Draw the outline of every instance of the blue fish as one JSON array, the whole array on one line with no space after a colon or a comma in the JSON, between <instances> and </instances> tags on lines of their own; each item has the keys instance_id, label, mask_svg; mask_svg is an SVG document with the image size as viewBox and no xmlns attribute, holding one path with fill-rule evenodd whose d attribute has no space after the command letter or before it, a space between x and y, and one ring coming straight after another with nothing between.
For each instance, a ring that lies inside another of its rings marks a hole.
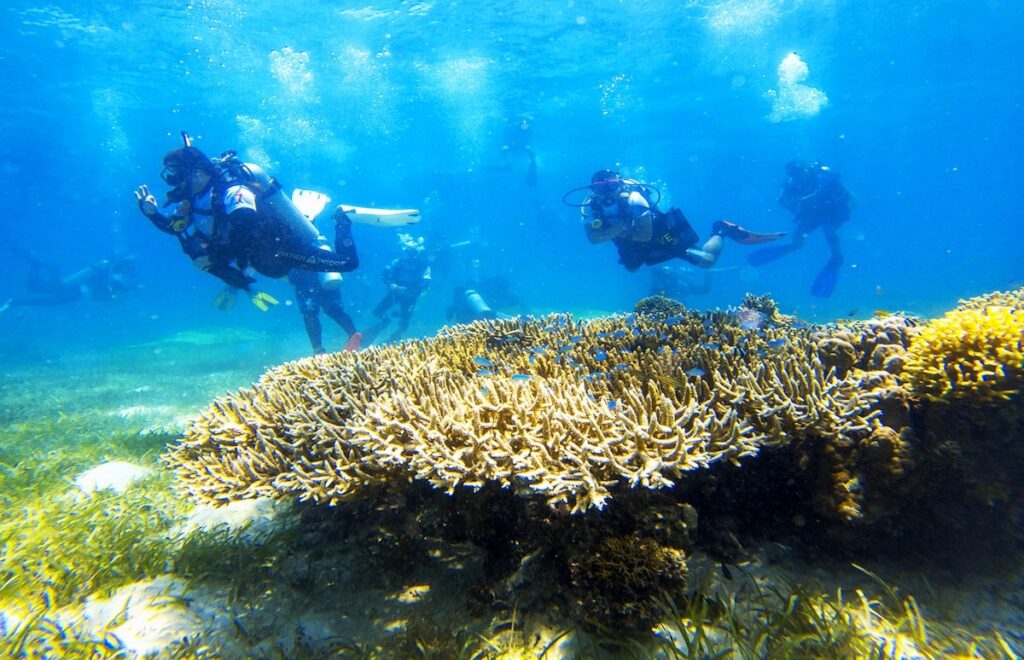
<instances>
[{"instance_id":1,"label":"blue fish","mask_svg":"<svg viewBox=\"0 0 1024 660\"><path fill-rule=\"evenodd\" d=\"M582 340L584 336L580 335L574 335L569 337L570 342L578 342Z\"/></svg>"},{"instance_id":2,"label":"blue fish","mask_svg":"<svg viewBox=\"0 0 1024 660\"><path fill-rule=\"evenodd\" d=\"M770 341L768 341L767 344L770 348L775 349L781 348L786 342L786 338L781 338Z\"/></svg>"},{"instance_id":3,"label":"blue fish","mask_svg":"<svg viewBox=\"0 0 1024 660\"><path fill-rule=\"evenodd\" d=\"M612 400L608 402L607 406L608 410L615 410L618 404L616 400Z\"/></svg>"},{"instance_id":4,"label":"blue fish","mask_svg":"<svg viewBox=\"0 0 1024 660\"><path fill-rule=\"evenodd\" d=\"M685 373L689 376L701 377L705 375L705 371L703 369L694 367Z\"/></svg>"},{"instance_id":5,"label":"blue fish","mask_svg":"<svg viewBox=\"0 0 1024 660\"><path fill-rule=\"evenodd\" d=\"M558 349L559 354L560 353L564 353L572 349L574 347L570 344L566 344Z\"/></svg>"},{"instance_id":6,"label":"blue fish","mask_svg":"<svg viewBox=\"0 0 1024 660\"><path fill-rule=\"evenodd\" d=\"M472 359L477 364L486 367L492 367L493 365L492 361L491 361L485 357L477 356Z\"/></svg>"},{"instance_id":7,"label":"blue fish","mask_svg":"<svg viewBox=\"0 0 1024 660\"><path fill-rule=\"evenodd\" d=\"M515 381L527 381L531 379L530 375L518 373L510 377L510 380Z\"/></svg>"},{"instance_id":8,"label":"blue fish","mask_svg":"<svg viewBox=\"0 0 1024 660\"><path fill-rule=\"evenodd\" d=\"M622 363L618 363L611 368L616 371L620 371L627 370L628 366L627 365Z\"/></svg>"},{"instance_id":9,"label":"blue fish","mask_svg":"<svg viewBox=\"0 0 1024 660\"><path fill-rule=\"evenodd\" d=\"M475 373L476 376L491 376L492 372L486 369L481 369L476 372Z\"/></svg>"},{"instance_id":10,"label":"blue fish","mask_svg":"<svg viewBox=\"0 0 1024 660\"><path fill-rule=\"evenodd\" d=\"M680 323L683 321L683 317L678 315L670 316L664 319L664 322L668 325L675 325Z\"/></svg>"},{"instance_id":11,"label":"blue fish","mask_svg":"<svg viewBox=\"0 0 1024 660\"><path fill-rule=\"evenodd\" d=\"M709 343L705 344L705 348L709 350L717 351L720 347L718 343L712 342L707 342Z\"/></svg>"},{"instance_id":12,"label":"blue fish","mask_svg":"<svg viewBox=\"0 0 1024 660\"><path fill-rule=\"evenodd\" d=\"M627 331L623 330L618 330L614 332L612 336L615 338L621 338L625 336Z\"/></svg>"},{"instance_id":13,"label":"blue fish","mask_svg":"<svg viewBox=\"0 0 1024 660\"><path fill-rule=\"evenodd\" d=\"M597 349L594 354L594 359L597 361L604 361L607 357L607 353L603 350Z\"/></svg>"},{"instance_id":14,"label":"blue fish","mask_svg":"<svg viewBox=\"0 0 1024 660\"><path fill-rule=\"evenodd\" d=\"M547 345L542 345L531 349L531 352L538 355L543 355L548 349Z\"/></svg>"}]
</instances>

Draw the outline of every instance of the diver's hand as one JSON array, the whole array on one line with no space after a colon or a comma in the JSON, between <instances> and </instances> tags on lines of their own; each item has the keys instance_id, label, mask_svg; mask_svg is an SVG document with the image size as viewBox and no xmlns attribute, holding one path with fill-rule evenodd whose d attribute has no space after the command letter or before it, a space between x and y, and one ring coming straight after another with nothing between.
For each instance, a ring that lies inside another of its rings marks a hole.
<instances>
[{"instance_id":1,"label":"diver's hand","mask_svg":"<svg viewBox=\"0 0 1024 660\"><path fill-rule=\"evenodd\" d=\"M271 307L276 305L280 302L268 293L260 291L254 291L249 293L251 302L261 311L264 312L268 311Z\"/></svg>"},{"instance_id":2,"label":"diver's hand","mask_svg":"<svg viewBox=\"0 0 1024 660\"><path fill-rule=\"evenodd\" d=\"M136 189L134 193L137 199L138 205L141 212L148 217L154 216L159 213L158 203L155 197L149 191L147 185L143 184Z\"/></svg>"}]
</instances>

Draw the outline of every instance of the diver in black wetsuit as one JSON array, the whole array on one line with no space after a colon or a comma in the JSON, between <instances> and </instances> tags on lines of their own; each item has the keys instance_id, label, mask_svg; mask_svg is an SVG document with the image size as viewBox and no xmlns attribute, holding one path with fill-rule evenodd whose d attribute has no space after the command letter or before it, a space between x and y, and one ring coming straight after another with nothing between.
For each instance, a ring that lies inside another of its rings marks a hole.
<instances>
[{"instance_id":1,"label":"diver in black wetsuit","mask_svg":"<svg viewBox=\"0 0 1024 660\"><path fill-rule=\"evenodd\" d=\"M387 340L393 342L399 340L408 329L412 313L417 301L430 285L432 279L430 261L424 249L423 238L415 239L407 234L400 234L399 239L402 245L402 253L387 266L382 273L382 279L389 288L372 312L378 321L366 331L365 336L368 345L392 322L388 312L393 308L398 307L398 325Z\"/></svg>"},{"instance_id":2,"label":"diver in black wetsuit","mask_svg":"<svg viewBox=\"0 0 1024 660\"><path fill-rule=\"evenodd\" d=\"M755 233L727 220L716 221L712 228L712 236L697 249L698 237L681 211L675 207L663 213L649 194L652 187L623 177L618 173L606 168L593 174L590 186L571 190L566 195L589 188L589 193L581 204L569 204L579 207L586 236L591 243L613 242L619 254L619 262L629 271L636 271L643 265L653 266L678 257L703 269L713 267L724 248L724 238L748 245L770 242L782 237L783 233Z\"/></svg>"},{"instance_id":3,"label":"diver in black wetsuit","mask_svg":"<svg viewBox=\"0 0 1024 660\"><path fill-rule=\"evenodd\" d=\"M30 254L22 254L29 264L27 294L8 299L0 308L0 313L14 306L54 306L84 300L95 302L107 302L116 300L121 294L136 289L134 262L134 257L116 257L102 260L62 278L56 268L39 260Z\"/></svg>"},{"instance_id":4,"label":"diver in black wetsuit","mask_svg":"<svg viewBox=\"0 0 1024 660\"><path fill-rule=\"evenodd\" d=\"M752 265L760 266L801 248L807 235L816 229L821 228L830 250L830 259L816 277L811 290L812 295L819 297L829 297L834 289L843 261L837 229L849 219L854 203L854 197L841 181L838 173L827 166L817 162L808 164L792 161L786 164L787 177L779 202L782 207L794 214L795 227L790 243L759 250L749 255L748 260Z\"/></svg>"},{"instance_id":5,"label":"diver in black wetsuit","mask_svg":"<svg viewBox=\"0 0 1024 660\"><path fill-rule=\"evenodd\" d=\"M281 185L255 165L239 161L232 151L213 161L193 146L187 135L183 134L184 146L164 156L162 178L171 187L164 205L177 204L170 215L161 214L155 198L144 184L134 191L141 211L159 230L176 236L185 252L197 267L221 279L233 290L246 290L255 305L264 311L277 301L267 294L249 290L255 279L244 273L247 266L270 278L282 278L292 269L326 272L348 272L358 267L358 257L351 232L351 220L342 212L335 213L335 252L319 249L324 240L313 226L281 191Z\"/></svg>"},{"instance_id":6,"label":"diver in black wetsuit","mask_svg":"<svg viewBox=\"0 0 1024 660\"><path fill-rule=\"evenodd\" d=\"M314 354L322 354L326 352L323 346L320 316L321 310L333 320L348 335L348 342L343 350L358 351L361 345L362 335L358 332L350 315L345 311L342 301L340 289L340 275L326 281L323 274L306 270L294 269L288 273L288 279L294 287L299 310L302 315L306 332Z\"/></svg>"}]
</instances>

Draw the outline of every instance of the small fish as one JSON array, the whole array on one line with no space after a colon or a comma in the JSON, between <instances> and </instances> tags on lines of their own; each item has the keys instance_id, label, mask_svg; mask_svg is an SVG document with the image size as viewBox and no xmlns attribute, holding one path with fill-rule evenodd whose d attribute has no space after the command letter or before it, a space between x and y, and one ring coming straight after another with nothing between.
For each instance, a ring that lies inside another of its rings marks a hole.
<instances>
[{"instance_id":1,"label":"small fish","mask_svg":"<svg viewBox=\"0 0 1024 660\"><path fill-rule=\"evenodd\" d=\"M609 332L601 332L596 334L596 338L605 338L609 336Z\"/></svg>"},{"instance_id":2,"label":"small fish","mask_svg":"<svg viewBox=\"0 0 1024 660\"><path fill-rule=\"evenodd\" d=\"M720 563L721 571L724 577L728 580L732 580L733 576L730 570L725 563Z\"/></svg>"},{"instance_id":3,"label":"small fish","mask_svg":"<svg viewBox=\"0 0 1024 660\"><path fill-rule=\"evenodd\" d=\"M578 342L582 340L584 336L580 335L574 335L569 337L570 342Z\"/></svg>"},{"instance_id":4,"label":"small fish","mask_svg":"<svg viewBox=\"0 0 1024 660\"><path fill-rule=\"evenodd\" d=\"M681 323L684 319L684 317L679 315L673 315L675 316L670 316L664 319L664 322L668 325L675 325Z\"/></svg>"},{"instance_id":5,"label":"small fish","mask_svg":"<svg viewBox=\"0 0 1024 660\"><path fill-rule=\"evenodd\" d=\"M715 351L719 350L720 346L718 343L714 342L709 342L705 344L705 348L709 350Z\"/></svg>"},{"instance_id":6,"label":"small fish","mask_svg":"<svg viewBox=\"0 0 1024 660\"><path fill-rule=\"evenodd\" d=\"M594 359L597 361L604 361L607 357L607 353L603 350L599 349L594 352Z\"/></svg>"},{"instance_id":7,"label":"small fish","mask_svg":"<svg viewBox=\"0 0 1024 660\"><path fill-rule=\"evenodd\" d=\"M515 381L529 381L531 377L526 374L518 373L510 377L510 380Z\"/></svg>"},{"instance_id":8,"label":"small fish","mask_svg":"<svg viewBox=\"0 0 1024 660\"><path fill-rule=\"evenodd\" d=\"M625 330L618 330L614 332L612 336L617 339L623 337L627 334Z\"/></svg>"},{"instance_id":9,"label":"small fish","mask_svg":"<svg viewBox=\"0 0 1024 660\"><path fill-rule=\"evenodd\" d=\"M622 363L618 363L612 367L612 370L617 371L621 371L628 370L628 366L626 364Z\"/></svg>"},{"instance_id":10,"label":"small fish","mask_svg":"<svg viewBox=\"0 0 1024 660\"><path fill-rule=\"evenodd\" d=\"M610 400L607 405L608 410L614 410L617 408L618 402L615 400Z\"/></svg>"},{"instance_id":11,"label":"small fish","mask_svg":"<svg viewBox=\"0 0 1024 660\"><path fill-rule=\"evenodd\" d=\"M772 340L767 342L767 347L774 349L778 349L785 345L787 339L783 338Z\"/></svg>"},{"instance_id":12,"label":"small fish","mask_svg":"<svg viewBox=\"0 0 1024 660\"><path fill-rule=\"evenodd\" d=\"M692 376L699 377L704 376L706 372L703 369L695 367L687 371L686 373L688 376Z\"/></svg>"},{"instance_id":13,"label":"small fish","mask_svg":"<svg viewBox=\"0 0 1024 660\"><path fill-rule=\"evenodd\" d=\"M476 370L475 375L477 376L484 377L493 375L491 371L486 369L481 369L477 371Z\"/></svg>"},{"instance_id":14,"label":"small fish","mask_svg":"<svg viewBox=\"0 0 1024 660\"><path fill-rule=\"evenodd\" d=\"M532 354L541 355L545 354L548 349L547 345L542 345L531 349Z\"/></svg>"},{"instance_id":15,"label":"small fish","mask_svg":"<svg viewBox=\"0 0 1024 660\"><path fill-rule=\"evenodd\" d=\"M574 347L570 344L567 344L562 346L558 349L558 353L564 353L572 349Z\"/></svg>"},{"instance_id":16,"label":"small fish","mask_svg":"<svg viewBox=\"0 0 1024 660\"><path fill-rule=\"evenodd\" d=\"M480 387L480 393L484 395L487 395L489 392L488 388L484 387Z\"/></svg>"},{"instance_id":17,"label":"small fish","mask_svg":"<svg viewBox=\"0 0 1024 660\"><path fill-rule=\"evenodd\" d=\"M890 311L880 309L876 309L873 313L874 317L880 319L888 318L894 315Z\"/></svg>"},{"instance_id":18,"label":"small fish","mask_svg":"<svg viewBox=\"0 0 1024 660\"><path fill-rule=\"evenodd\" d=\"M477 364L486 367L492 367L493 363L488 358L481 356L477 356L472 359Z\"/></svg>"}]
</instances>

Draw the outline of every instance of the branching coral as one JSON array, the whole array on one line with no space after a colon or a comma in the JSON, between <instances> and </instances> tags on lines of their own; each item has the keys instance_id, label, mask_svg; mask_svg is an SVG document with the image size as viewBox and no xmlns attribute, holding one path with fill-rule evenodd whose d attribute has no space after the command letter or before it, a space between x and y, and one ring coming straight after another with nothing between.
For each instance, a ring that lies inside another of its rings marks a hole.
<instances>
[{"instance_id":1,"label":"branching coral","mask_svg":"<svg viewBox=\"0 0 1024 660\"><path fill-rule=\"evenodd\" d=\"M904 368L904 373L914 393L933 400L957 400L974 403L987 403L1005 400L1017 394L1024 380L1024 308L987 304L979 307L973 306L958 308L924 326L912 341Z\"/></svg>"},{"instance_id":2,"label":"branching coral","mask_svg":"<svg viewBox=\"0 0 1024 660\"><path fill-rule=\"evenodd\" d=\"M706 469L720 461L739 462L768 446L779 446L801 438L867 435L875 424L872 388L835 378L821 364L809 331L789 328L741 330L727 314L687 314L668 317L622 316L579 322L565 316L485 322L449 329L432 339L373 349L364 353L323 356L290 363L268 372L253 388L216 400L165 458L192 496L220 502L263 495L292 495L321 502L340 502L368 485L407 479L423 480L444 491L493 483L572 511L602 508L617 487L665 488L689 471Z\"/></svg>"}]
</instances>

